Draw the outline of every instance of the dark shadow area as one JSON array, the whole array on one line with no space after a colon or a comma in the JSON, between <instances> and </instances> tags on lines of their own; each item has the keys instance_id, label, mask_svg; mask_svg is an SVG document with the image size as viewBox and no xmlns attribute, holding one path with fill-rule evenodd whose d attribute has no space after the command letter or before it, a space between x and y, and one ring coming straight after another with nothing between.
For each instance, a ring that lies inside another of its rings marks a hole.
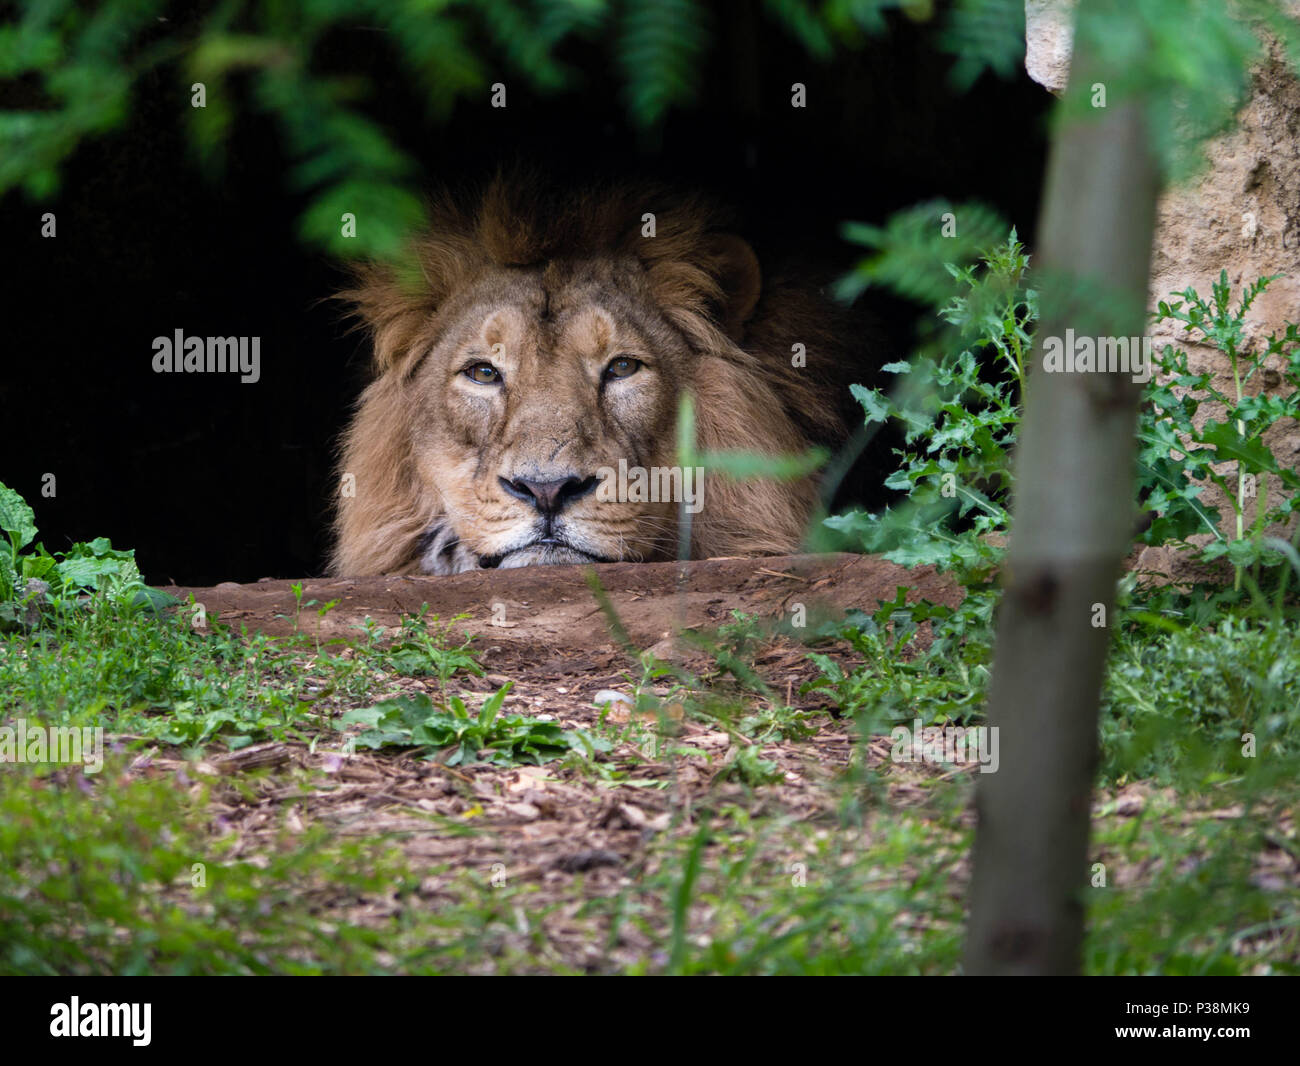
<instances>
[{"instance_id":1,"label":"dark shadow area","mask_svg":"<svg viewBox=\"0 0 1300 1066\"><path fill-rule=\"evenodd\" d=\"M334 442L366 377L366 346L327 298L343 281L339 267L298 243L295 226L303 201L285 182L287 157L275 126L241 102L223 173L204 173L183 136L189 89L171 68L141 86L127 127L86 145L64 170L60 195L40 205L12 195L3 204L10 259L3 411L6 421L0 479L28 497L50 550L99 535L135 550L148 581L194 585L321 573L327 545ZM375 91L368 109L419 162L430 181L476 180L502 163L525 159L568 181L634 173L709 192L736 209L738 228L764 260L798 256L835 277L858 257L838 234L844 220L879 222L894 210L934 196L985 201L1005 214L1031 246L1045 151L1047 93L1024 77L1008 83L987 74L965 95L953 92L945 75L953 60L935 48L933 27L895 19L890 34L823 66L748 4L718 4L697 107L676 113L654 134L637 133L627 122L616 74L603 52L574 50L565 57L586 75L577 90L541 99L508 75L509 107L462 102L445 126L432 126L381 34L361 29L332 36L322 62L370 72ZM180 329L188 335L261 337L261 380L152 372L152 340ZM905 350L916 312L895 302L875 303L896 352ZM57 216L57 238L40 238L40 218L48 210ZM793 82L807 85L807 108L789 106ZM56 495L41 495L47 474L54 474Z\"/></svg>"}]
</instances>

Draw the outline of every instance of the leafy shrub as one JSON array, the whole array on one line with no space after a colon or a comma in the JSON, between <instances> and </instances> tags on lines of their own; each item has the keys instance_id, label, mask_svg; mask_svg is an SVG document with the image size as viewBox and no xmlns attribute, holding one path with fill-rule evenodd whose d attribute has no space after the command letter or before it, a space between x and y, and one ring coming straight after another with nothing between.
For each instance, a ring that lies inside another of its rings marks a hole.
<instances>
[{"instance_id":1,"label":"leafy shrub","mask_svg":"<svg viewBox=\"0 0 1300 1066\"><path fill-rule=\"evenodd\" d=\"M86 543L76 543L66 552L50 554L41 543L24 552L38 534L33 511L20 494L0 482L0 527L10 543L7 552L0 548L0 632L23 625L37 625L43 608L62 609L74 605L81 594L101 593L120 607L159 606L177 602L170 596L145 586L136 567L133 550L114 550L106 537Z\"/></svg>"},{"instance_id":2,"label":"leafy shrub","mask_svg":"<svg viewBox=\"0 0 1300 1066\"><path fill-rule=\"evenodd\" d=\"M1038 310L1037 292L1028 285L1028 259L1013 230L1007 242L983 254L976 266L946 266L958 290L937 312L950 331L910 360L888 364L884 369L900 377L894 392L853 386L868 426L897 421L905 433L897 468L884 479L885 486L906 493L906 499L877 514L855 511L827 518L824 523L866 549L905 566L929 564L955 570L962 583L982 585L1001 561L1008 528L1007 504L1013 484L1012 456L1024 397L1033 388L1029 357ZM1147 545L1170 544L1209 562L1225 557L1236 567L1238 588L1244 570L1251 567L1256 583L1300 566L1296 545L1268 535L1269 528L1292 521L1300 505L1300 475L1280 465L1264 444L1263 434L1278 422L1300 420L1300 326L1290 323L1254 350L1243 349L1244 321L1254 301L1276 277L1262 277L1246 288L1234 308L1225 271L1221 273L1208 301L1189 287L1172 303L1160 301L1153 321L1177 321L1227 357L1234 383L1231 395L1216 387L1212 371L1190 372L1186 352L1167 344L1155 361L1153 377L1146 385L1138 425L1137 496L1153 518L1137 539ZM1235 530L1223 532L1220 510L1200 499L1208 482L1218 485L1234 510ZM1282 390L1247 394L1246 385L1274 374ZM1220 404L1225 414L1196 426L1196 414L1204 404ZM1252 527L1244 528L1248 502L1259 498ZM894 285L907 272L900 267L882 271ZM917 296L937 291L933 279L916 289ZM1206 534L1208 544L1188 540Z\"/></svg>"},{"instance_id":3,"label":"leafy shrub","mask_svg":"<svg viewBox=\"0 0 1300 1066\"><path fill-rule=\"evenodd\" d=\"M1170 543L1189 549L1188 537L1208 533L1212 539L1197 551L1206 562L1226 557L1235 567L1238 588L1244 568L1276 567L1287 562L1287 545L1265 535L1267 527L1291 521L1300 503L1300 475L1278 463L1263 441L1263 433L1281 420L1300 421L1300 327L1288 322L1281 336L1272 334L1256 350L1243 349L1243 324L1253 302L1278 276L1262 277L1246 288L1234 309L1225 270L1221 272L1208 302L1189 286L1174 303L1160 301L1154 317L1156 322L1175 321L1228 357L1234 387L1230 396L1215 386L1212 371L1190 372L1187 352L1166 344L1157 363L1162 380L1153 379L1147 388L1147 406L1140 423L1139 481L1147 506L1159 516L1141 538L1148 544ZM1234 512L1235 528L1225 535L1219 510L1199 499L1207 481L1218 486ZM1276 375L1285 392L1247 394L1244 386L1268 373ZM1224 409L1223 421L1211 417L1198 428L1194 418L1204 404L1218 404ZM1259 500L1249 536L1244 526L1248 498ZM1269 499L1270 477L1280 489Z\"/></svg>"},{"instance_id":4,"label":"leafy shrub","mask_svg":"<svg viewBox=\"0 0 1300 1066\"><path fill-rule=\"evenodd\" d=\"M1031 326L1037 316L1037 294L1024 284L1028 259L1013 230L1006 242L981 256L978 264L946 267L958 290L938 312L942 321L952 328L934 356L923 353L912 360L887 364L883 369L900 377L894 393L852 386L869 426L895 419L904 427L904 446L896 451L900 464L885 480L886 487L908 493L905 501L877 515L859 511L825 519L825 525L858 541L863 548L905 566L929 564L957 570L965 582L986 581L1001 558L1001 544L985 535L1006 532L1011 450L1015 442L1026 375Z\"/></svg>"},{"instance_id":5,"label":"leafy shrub","mask_svg":"<svg viewBox=\"0 0 1300 1066\"><path fill-rule=\"evenodd\" d=\"M270 848L260 863L240 858L237 835L213 839L206 788L176 777L131 778L121 758L114 756L93 783L79 774L41 773L31 766L6 766L0 780L0 975L135 974L229 974L382 972L381 952L392 949L397 930L369 929L346 922L346 912L331 914L332 935L321 936L322 912L348 895L390 894L405 875L404 865L386 843L338 840L317 826L293 840L293 848Z\"/></svg>"},{"instance_id":6,"label":"leafy shrub","mask_svg":"<svg viewBox=\"0 0 1300 1066\"><path fill-rule=\"evenodd\" d=\"M477 715L472 714L460 696L449 696L445 709L435 707L427 693L390 698L374 706L350 711L335 721L340 730L359 723L367 727L355 740L356 744L373 749L389 746L415 747L432 759L452 748L440 761L449 766L475 761L491 762L497 765L538 764L564 755L579 745L571 743L571 735L553 723L519 715L500 715L501 707L513 683L507 683L485 700Z\"/></svg>"}]
</instances>

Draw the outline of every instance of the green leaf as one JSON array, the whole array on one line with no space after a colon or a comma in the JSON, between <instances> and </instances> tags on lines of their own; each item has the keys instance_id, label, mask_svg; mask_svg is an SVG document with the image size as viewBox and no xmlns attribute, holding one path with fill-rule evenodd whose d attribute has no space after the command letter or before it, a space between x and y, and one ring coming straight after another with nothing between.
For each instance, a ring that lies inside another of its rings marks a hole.
<instances>
[{"instance_id":1,"label":"green leaf","mask_svg":"<svg viewBox=\"0 0 1300 1066\"><path fill-rule=\"evenodd\" d=\"M56 566L56 560L50 555L43 553L21 556L21 571L24 578L45 579Z\"/></svg>"},{"instance_id":2,"label":"green leaf","mask_svg":"<svg viewBox=\"0 0 1300 1066\"><path fill-rule=\"evenodd\" d=\"M860 403L864 410L864 425L886 422L891 412L891 405L888 399L880 390L868 389L858 384L852 384L849 389L856 400ZM910 369L910 364L891 364L882 369L889 370L891 366L900 366Z\"/></svg>"},{"instance_id":3,"label":"green leaf","mask_svg":"<svg viewBox=\"0 0 1300 1066\"><path fill-rule=\"evenodd\" d=\"M33 511L19 493L0 482L0 529L7 533L16 550L20 550L33 540L37 532Z\"/></svg>"},{"instance_id":4,"label":"green leaf","mask_svg":"<svg viewBox=\"0 0 1300 1066\"><path fill-rule=\"evenodd\" d=\"M483 702L478 718L478 724L482 729L490 726L496 718L506 696L513 686L513 682L507 682Z\"/></svg>"},{"instance_id":5,"label":"green leaf","mask_svg":"<svg viewBox=\"0 0 1300 1066\"><path fill-rule=\"evenodd\" d=\"M381 705L350 710L332 721L335 728L342 730L352 725L376 726L385 713L385 708Z\"/></svg>"},{"instance_id":6,"label":"green leaf","mask_svg":"<svg viewBox=\"0 0 1300 1066\"><path fill-rule=\"evenodd\" d=\"M814 448L800 455L771 455L742 451L728 451L706 452L698 457L698 463L711 473L720 473L734 479L766 478L778 480L791 480L803 477L819 469L826 461L828 454L824 449Z\"/></svg>"},{"instance_id":7,"label":"green leaf","mask_svg":"<svg viewBox=\"0 0 1300 1066\"><path fill-rule=\"evenodd\" d=\"M1215 447L1218 459L1234 459L1245 466L1248 472L1268 472L1279 476L1291 487L1300 487L1300 479L1292 472L1279 468L1275 458L1259 437L1248 439L1242 437L1233 423L1222 423L1212 420L1207 422L1200 436L1202 441Z\"/></svg>"},{"instance_id":8,"label":"green leaf","mask_svg":"<svg viewBox=\"0 0 1300 1066\"><path fill-rule=\"evenodd\" d=\"M13 566L9 554L0 552L0 604L14 599L18 582L18 575Z\"/></svg>"},{"instance_id":9,"label":"green leaf","mask_svg":"<svg viewBox=\"0 0 1300 1066\"><path fill-rule=\"evenodd\" d=\"M966 91L987 68L1006 78L1012 76L1022 64L1025 56L1025 6L1022 0L957 0L948 18L948 26L940 38L940 47L958 57L949 77L958 91Z\"/></svg>"},{"instance_id":10,"label":"green leaf","mask_svg":"<svg viewBox=\"0 0 1300 1066\"><path fill-rule=\"evenodd\" d=\"M658 0L654 3L638 3L625 6L617 48L619 61L625 77L628 105L634 121L640 126L649 126L659 121L672 105L685 103L693 98L706 40L704 9L694 0Z\"/></svg>"}]
</instances>

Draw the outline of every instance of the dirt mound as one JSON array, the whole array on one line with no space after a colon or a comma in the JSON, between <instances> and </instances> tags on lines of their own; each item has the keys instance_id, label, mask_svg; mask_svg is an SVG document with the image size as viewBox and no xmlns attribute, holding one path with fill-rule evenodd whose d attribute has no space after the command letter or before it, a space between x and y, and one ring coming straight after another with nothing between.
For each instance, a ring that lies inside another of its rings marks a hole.
<instances>
[{"instance_id":1,"label":"dirt mound","mask_svg":"<svg viewBox=\"0 0 1300 1066\"><path fill-rule=\"evenodd\" d=\"M601 650L617 646L587 578L594 573L634 643L647 648L667 638L676 623L707 627L728 621L733 608L769 620L811 626L855 608L871 612L881 600L892 600L901 586L911 600L925 598L955 606L961 590L950 578L926 567L909 570L868 555L831 554L756 558L722 558L683 563L605 564L588 567L542 567L471 572L452 576L399 576L303 580L302 603L338 601L338 605L321 618L315 607L302 610L297 626L322 638L353 637L366 617L387 626L428 604L429 614L445 618L466 613L464 627L503 645L528 645L542 652L575 649ZM287 634L295 629L295 600L289 580L267 579L251 584L226 583L212 588L168 588L183 600L189 596L226 622L269 634Z\"/></svg>"}]
</instances>

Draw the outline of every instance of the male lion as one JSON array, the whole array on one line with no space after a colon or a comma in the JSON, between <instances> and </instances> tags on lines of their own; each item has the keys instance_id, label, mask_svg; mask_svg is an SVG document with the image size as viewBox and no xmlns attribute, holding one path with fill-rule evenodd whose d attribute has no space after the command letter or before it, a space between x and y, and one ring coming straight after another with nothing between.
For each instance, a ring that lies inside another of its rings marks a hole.
<instances>
[{"instance_id":1,"label":"male lion","mask_svg":"<svg viewBox=\"0 0 1300 1066\"><path fill-rule=\"evenodd\" d=\"M470 201L443 196L434 207L431 230L412 245L419 271L369 266L344 296L373 334L375 379L364 392L342 446L342 483L331 567L334 574L454 573L481 568L675 558L677 548L678 501L614 497L601 472L673 467L680 392L693 393L699 450L736 449L775 455L802 452L812 443L833 445L844 438L841 369L851 365L833 308L808 288L775 278L764 283L750 245L720 229L721 215L701 198L674 196L650 186L622 186L560 196L539 192L535 182L498 178ZM690 532L691 557L785 553L797 549L817 500L817 481L738 480L708 473Z\"/></svg>"}]
</instances>

